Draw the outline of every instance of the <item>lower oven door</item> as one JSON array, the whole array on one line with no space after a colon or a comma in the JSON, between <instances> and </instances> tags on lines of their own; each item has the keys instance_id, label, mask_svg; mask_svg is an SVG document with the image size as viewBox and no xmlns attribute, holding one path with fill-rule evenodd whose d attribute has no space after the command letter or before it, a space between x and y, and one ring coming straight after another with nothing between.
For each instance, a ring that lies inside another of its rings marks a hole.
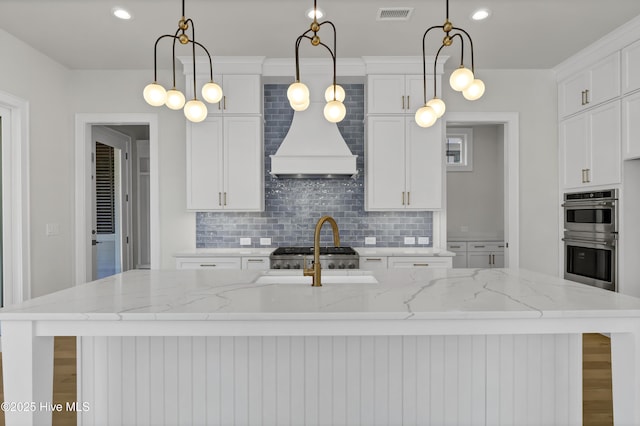
<instances>
[{"instance_id":1,"label":"lower oven door","mask_svg":"<svg viewBox=\"0 0 640 426\"><path fill-rule=\"evenodd\" d=\"M565 234L564 242L565 260L565 269L564 278L574 281L594 286L612 291L617 291L616 286L616 272L617 266L616 245L614 239L604 240L586 240Z\"/></svg>"}]
</instances>

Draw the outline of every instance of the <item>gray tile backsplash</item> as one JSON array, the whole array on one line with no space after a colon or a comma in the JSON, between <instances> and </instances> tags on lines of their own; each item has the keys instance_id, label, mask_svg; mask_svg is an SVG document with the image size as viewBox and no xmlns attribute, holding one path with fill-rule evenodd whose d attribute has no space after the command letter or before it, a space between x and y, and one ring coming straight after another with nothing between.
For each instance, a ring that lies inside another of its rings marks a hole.
<instances>
[{"instance_id":1,"label":"gray tile backsplash","mask_svg":"<svg viewBox=\"0 0 640 426\"><path fill-rule=\"evenodd\" d=\"M357 155L358 176L354 179L301 179L273 178L268 172L270 168L270 155L275 154L287 132L293 116L293 111L289 106L286 95L287 84L266 84L264 88L265 212L254 213L198 212L196 216L196 244L198 248L238 247L240 237L251 237L253 247L259 247L259 237L271 237L272 246L307 246L313 244L313 234L316 222L323 215L333 216L339 225L341 242L343 246L364 246L365 237L375 236L379 247L395 247L404 246L404 236L422 237L427 235L432 242L432 212L364 212L364 149L365 145L364 114L364 84L345 84L347 116L338 127L353 154ZM322 245L331 245L333 240L327 225L322 234Z\"/></svg>"}]
</instances>

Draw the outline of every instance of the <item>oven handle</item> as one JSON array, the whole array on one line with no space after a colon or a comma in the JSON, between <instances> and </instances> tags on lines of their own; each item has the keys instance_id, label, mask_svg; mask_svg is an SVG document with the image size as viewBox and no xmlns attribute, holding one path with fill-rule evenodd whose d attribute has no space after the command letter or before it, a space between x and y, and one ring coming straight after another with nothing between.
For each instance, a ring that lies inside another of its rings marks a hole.
<instances>
[{"instance_id":1,"label":"oven handle","mask_svg":"<svg viewBox=\"0 0 640 426\"><path fill-rule=\"evenodd\" d=\"M573 201L569 202L561 203L561 207L567 208L568 207L615 207L616 201L602 201L598 202L588 201Z\"/></svg>"},{"instance_id":2,"label":"oven handle","mask_svg":"<svg viewBox=\"0 0 640 426\"><path fill-rule=\"evenodd\" d=\"M615 240L609 241L581 239L577 238L562 238L562 241L570 243L587 243L595 246L614 247L616 246L616 242Z\"/></svg>"}]
</instances>

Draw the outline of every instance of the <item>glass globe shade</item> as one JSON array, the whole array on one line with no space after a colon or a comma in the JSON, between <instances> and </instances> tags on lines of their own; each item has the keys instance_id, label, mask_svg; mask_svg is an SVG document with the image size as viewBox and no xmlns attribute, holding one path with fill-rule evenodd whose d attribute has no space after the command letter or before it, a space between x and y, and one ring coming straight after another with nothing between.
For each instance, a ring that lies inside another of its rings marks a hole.
<instances>
[{"instance_id":1,"label":"glass globe shade","mask_svg":"<svg viewBox=\"0 0 640 426\"><path fill-rule=\"evenodd\" d=\"M335 85L335 100L342 102L344 101L346 95L344 90L342 86L338 85ZM334 100L334 85L332 84L326 89L325 94L325 98L326 102L329 102Z\"/></svg>"},{"instance_id":2,"label":"glass globe shade","mask_svg":"<svg viewBox=\"0 0 640 426\"><path fill-rule=\"evenodd\" d=\"M185 104L185 96L178 90L174 88L166 92L166 106L171 109L178 110L182 108Z\"/></svg>"},{"instance_id":3,"label":"glass globe shade","mask_svg":"<svg viewBox=\"0 0 640 426\"><path fill-rule=\"evenodd\" d=\"M307 86L303 83L299 82L295 82L290 85L287 91L287 96L292 108L294 104L302 104L308 100L309 100L309 90Z\"/></svg>"},{"instance_id":4,"label":"glass globe shade","mask_svg":"<svg viewBox=\"0 0 640 426\"><path fill-rule=\"evenodd\" d=\"M190 121L195 122L200 122L204 120L207 116L207 108L205 104L197 99L194 99L188 102L187 102L184 108L184 114L186 118Z\"/></svg>"},{"instance_id":5,"label":"glass globe shade","mask_svg":"<svg viewBox=\"0 0 640 426\"><path fill-rule=\"evenodd\" d=\"M443 100L439 98L434 98L427 102L426 106L431 107L434 111L436 115L437 119L438 118L442 117L445 112L446 108L446 106Z\"/></svg>"},{"instance_id":6,"label":"glass globe shade","mask_svg":"<svg viewBox=\"0 0 640 426\"><path fill-rule=\"evenodd\" d=\"M223 96L223 92L221 87L217 84L212 81L205 84L202 88L201 92L204 99L206 101L209 103L216 103L220 101Z\"/></svg>"},{"instance_id":7,"label":"glass globe shade","mask_svg":"<svg viewBox=\"0 0 640 426\"><path fill-rule=\"evenodd\" d=\"M345 118L346 114L346 108L341 101L335 100L336 101L331 101L326 104L324 108L324 115L327 120L332 123L336 123L341 121Z\"/></svg>"},{"instance_id":8,"label":"glass globe shade","mask_svg":"<svg viewBox=\"0 0 640 426\"><path fill-rule=\"evenodd\" d=\"M417 110L415 116L415 120L417 124L421 127L431 127L436 121L438 117L432 107L428 106L424 106Z\"/></svg>"},{"instance_id":9,"label":"glass globe shade","mask_svg":"<svg viewBox=\"0 0 640 426\"><path fill-rule=\"evenodd\" d=\"M465 98L466 99L471 101L479 99L484 94L485 90L485 86L482 80L478 79L474 79L471 85L466 89L462 93Z\"/></svg>"},{"instance_id":10,"label":"glass globe shade","mask_svg":"<svg viewBox=\"0 0 640 426\"><path fill-rule=\"evenodd\" d=\"M468 69L463 66L461 66L453 72L450 77L450 85L452 89L458 91L462 91L466 89L474 80L474 76L472 72Z\"/></svg>"},{"instance_id":11,"label":"glass globe shade","mask_svg":"<svg viewBox=\"0 0 640 426\"><path fill-rule=\"evenodd\" d=\"M143 96L145 100L149 105L156 106L161 106L165 104L167 95L166 90L160 85L154 82L149 84L145 87L143 92Z\"/></svg>"},{"instance_id":12,"label":"glass globe shade","mask_svg":"<svg viewBox=\"0 0 640 426\"><path fill-rule=\"evenodd\" d=\"M310 101L308 98L305 102L297 104L292 104L291 106L294 111L302 111L306 110L309 106L310 105Z\"/></svg>"}]
</instances>

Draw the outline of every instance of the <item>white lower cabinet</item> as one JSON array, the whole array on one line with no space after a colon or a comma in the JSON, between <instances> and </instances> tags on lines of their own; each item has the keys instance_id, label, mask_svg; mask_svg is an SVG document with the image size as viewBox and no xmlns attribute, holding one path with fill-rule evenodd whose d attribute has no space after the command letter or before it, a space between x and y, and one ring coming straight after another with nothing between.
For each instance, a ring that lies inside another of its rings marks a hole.
<instances>
[{"instance_id":1,"label":"white lower cabinet","mask_svg":"<svg viewBox=\"0 0 640 426\"><path fill-rule=\"evenodd\" d=\"M270 260L268 256L256 256L252 257L242 257L241 264L242 262L242 269L257 270L266 270L270 269Z\"/></svg>"},{"instance_id":2,"label":"white lower cabinet","mask_svg":"<svg viewBox=\"0 0 640 426\"><path fill-rule=\"evenodd\" d=\"M472 268L500 268L504 267L504 251L505 245L504 243L490 242L467 242L467 267Z\"/></svg>"},{"instance_id":3,"label":"white lower cabinet","mask_svg":"<svg viewBox=\"0 0 640 426\"><path fill-rule=\"evenodd\" d=\"M365 270L382 270L387 269L388 259L386 256L360 256L359 261L359 268Z\"/></svg>"},{"instance_id":4,"label":"white lower cabinet","mask_svg":"<svg viewBox=\"0 0 640 426\"><path fill-rule=\"evenodd\" d=\"M452 268L467 268L467 242L447 242L447 250L455 253L457 255L452 258Z\"/></svg>"},{"instance_id":5,"label":"white lower cabinet","mask_svg":"<svg viewBox=\"0 0 640 426\"><path fill-rule=\"evenodd\" d=\"M176 268L179 269L241 269L242 262L240 257L219 257L181 257L176 259Z\"/></svg>"},{"instance_id":6,"label":"white lower cabinet","mask_svg":"<svg viewBox=\"0 0 640 426\"><path fill-rule=\"evenodd\" d=\"M415 257L395 256L388 258L388 269L401 268L452 268L452 257L429 257L419 256Z\"/></svg>"}]
</instances>

